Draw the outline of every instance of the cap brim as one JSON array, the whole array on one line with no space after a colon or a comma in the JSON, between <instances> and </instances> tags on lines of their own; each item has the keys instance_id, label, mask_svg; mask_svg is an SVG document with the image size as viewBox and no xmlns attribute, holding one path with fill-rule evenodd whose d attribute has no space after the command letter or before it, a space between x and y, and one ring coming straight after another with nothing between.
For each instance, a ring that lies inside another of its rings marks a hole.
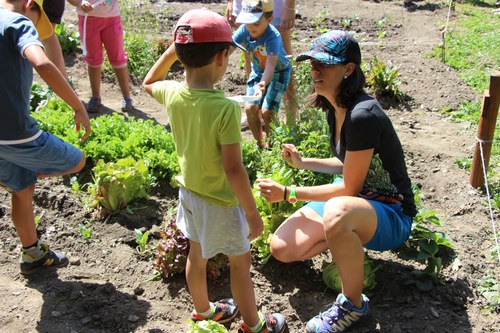
<instances>
[{"instance_id":1,"label":"cap brim","mask_svg":"<svg viewBox=\"0 0 500 333\"><path fill-rule=\"evenodd\" d=\"M232 45L240 49L245 52L247 52L247 49L242 45L234 41L233 40Z\"/></svg>"},{"instance_id":2,"label":"cap brim","mask_svg":"<svg viewBox=\"0 0 500 333\"><path fill-rule=\"evenodd\" d=\"M313 59L323 64L328 65L333 65L344 62L344 58L334 57L327 53L321 52L309 51L304 53L303 53L296 57L296 62L299 62L304 61L309 59Z\"/></svg>"},{"instance_id":3,"label":"cap brim","mask_svg":"<svg viewBox=\"0 0 500 333\"><path fill-rule=\"evenodd\" d=\"M263 12L251 13L242 11L237 17L236 19L236 23L241 24L252 24L257 22L258 21L259 21L263 14Z\"/></svg>"},{"instance_id":4,"label":"cap brim","mask_svg":"<svg viewBox=\"0 0 500 333\"><path fill-rule=\"evenodd\" d=\"M53 34L53 30L52 25L46 14L42 9L40 12L40 16L35 26L36 29L38 33L40 40L44 40L48 38Z\"/></svg>"}]
</instances>

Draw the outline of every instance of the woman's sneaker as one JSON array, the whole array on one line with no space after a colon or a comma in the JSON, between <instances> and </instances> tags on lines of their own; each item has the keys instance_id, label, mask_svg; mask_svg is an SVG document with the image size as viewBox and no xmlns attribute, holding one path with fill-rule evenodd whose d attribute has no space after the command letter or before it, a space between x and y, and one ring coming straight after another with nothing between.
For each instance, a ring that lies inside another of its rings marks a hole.
<instances>
[{"instance_id":1,"label":"woman's sneaker","mask_svg":"<svg viewBox=\"0 0 500 333\"><path fill-rule=\"evenodd\" d=\"M90 113L94 113L99 112L102 106L101 99L100 97L93 97L92 96L87 104L87 111Z\"/></svg>"},{"instance_id":2,"label":"woman's sneaker","mask_svg":"<svg viewBox=\"0 0 500 333\"><path fill-rule=\"evenodd\" d=\"M252 331L245 323L241 323L241 326L237 333L288 333L289 331L288 326L283 316L277 312L273 314L269 314L265 316L266 322L262 325L261 329L256 332L252 332ZM260 312L259 314L261 317L262 315Z\"/></svg>"},{"instance_id":3,"label":"woman's sneaker","mask_svg":"<svg viewBox=\"0 0 500 333\"><path fill-rule=\"evenodd\" d=\"M365 319L369 316L369 299L364 295L362 295L362 308L360 309L355 308L351 302L341 293L337 297L335 303L326 306L324 311L320 312L320 314L308 321L306 328L306 332L311 333L337 333L346 331L349 328Z\"/></svg>"},{"instance_id":4,"label":"woman's sneaker","mask_svg":"<svg viewBox=\"0 0 500 333\"><path fill-rule=\"evenodd\" d=\"M20 270L21 274L26 275L31 274L45 267L54 267L58 268L67 266L69 262L68 258L65 254L51 250L50 250L48 245L40 242L40 246L43 252L38 258L33 258L27 253L21 251Z\"/></svg>"},{"instance_id":5,"label":"woman's sneaker","mask_svg":"<svg viewBox=\"0 0 500 333\"><path fill-rule=\"evenodd\" d=\"M214 303L215 307L214 313L209 317L204 317L198 314L194 310L191 315L191 319L195 322L205 320L210 320L215 321L221 324L227 323L233 320L237 316L238 312L238 308L236 302L231 298L227 298L221 300Z\"/></svg>"}]
</instances>

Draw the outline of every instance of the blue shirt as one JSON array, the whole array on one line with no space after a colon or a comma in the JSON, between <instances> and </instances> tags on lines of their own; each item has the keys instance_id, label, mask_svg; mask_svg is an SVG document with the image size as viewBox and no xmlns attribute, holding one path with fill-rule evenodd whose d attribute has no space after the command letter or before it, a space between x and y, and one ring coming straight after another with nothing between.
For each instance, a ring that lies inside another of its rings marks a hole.
<instances>
[{"instance_id":1,"label":"blue shirt","mask_svg":"<svg viewBox=\"0 0 500 333\"><path fill-rule=\"evenodd\" d=\"M39 131L36 121L30 114L30 93L33 77L33 68L29 61L24 57L24 52L26 48L32 45L37 45L42 46L35 27L31 20L22 15L0 7L0 53L1 57L0 66L0 144L7 144L11 141L21 140L30 138L36 135Z\"/></svg>"},{"instance_id":2,"label":"blue shirt","mask_svg":"<svg viewBox=\"0 0 500 333\"><path fill-rule=\"evenodd\" d=\"M262 37L257 40L251 40L250 34L243 24L233 33L233 41L243 46L248 52L251 62L252 71L256 73L264 73L266 62L268 55L272 55L279 56L276 65L275 72L279 72L288 68L292 65L286 56L287 55L283 45L280 33L274 26L269 25Z\"/></svg>"}]
</instances>

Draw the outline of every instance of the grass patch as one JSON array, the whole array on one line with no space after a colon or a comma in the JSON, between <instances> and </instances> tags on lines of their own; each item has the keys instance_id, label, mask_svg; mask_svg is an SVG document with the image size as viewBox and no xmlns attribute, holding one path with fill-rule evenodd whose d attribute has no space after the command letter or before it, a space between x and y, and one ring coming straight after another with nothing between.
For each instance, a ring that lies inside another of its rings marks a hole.
<instances>
[{"instance_id":1,"label":"grass patch","mask_svg":"<svg viewBox=\"0 0 500 333\"><path fill-rule=\"evenodd\" d=\"M454 28L448 30L445 39L445 63L456 69L460 72L461 78L469 85L475 88L478 92L482 92L489 87L490 76L493 70L500 68L500 27L497 15L493 14L494 1L482 2L481 8L470 3L462 4L456 6L456 25L448 24ZM442 51L440 46L433 51L433 55L441 58ZM492 6L488 6L490 2Z\"/></svg>"}]
</instances>

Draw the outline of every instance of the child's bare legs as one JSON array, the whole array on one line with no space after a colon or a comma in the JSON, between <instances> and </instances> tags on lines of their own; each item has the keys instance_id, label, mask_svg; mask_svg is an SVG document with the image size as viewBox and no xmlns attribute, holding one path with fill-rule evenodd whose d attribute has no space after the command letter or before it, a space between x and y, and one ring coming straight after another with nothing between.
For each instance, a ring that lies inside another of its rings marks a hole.
<instances>
[{"instance_id":1,"label":"child's bare legs","mask_svg":"<svg viewBox=\"0 0 500 333\"><path fill-rule=\"evenodd\" d=\"M12 220L23 247L27 247L32 245L37 242L36 226L34 220L33 195L35 187L35 182L19 192L12 192L11 203L11 212ZM77 172L81 170L84 166L86 161L85 156L82 152L81 159L77 166L68 171L56 174L37 174L37 178L48 177L54 177Z\"/></svg>"},{"instance_id":2,"label":"child's bare legs","mask_svg":"<svg viewBox=\"0 0 500 333\"><path fill-rule=\"evenodd\" d=\"M260 320L257 310L253 285L250 274L251 258L250 251L240 256L230 256L228 257L230 264L230 281L232 294L237 303L242 317L245 323L249 326L254 326L258 324Z\"/></svg>"},{"instance_id":3,"label":"child's bare legs","mask_svg":"<svg viewBox=\"0 0 500 333\"><path fill-rule=\"evenodd\" d=\"M27 247L31 246L37 242L36 226L34 221L33 202L33 195L35 187L35 182L23 190L12 193L11 202L11 214L12 220L23 247L27 248Z\"/></svg>"},{"instance_id":4,"label":"child's bare legs","mask_svg":"<svg viewBox=\"0 0 500 333\"><path fill-rule=\"evenodd\" d=\"M245 110L247 117L248 124L253 136L257 142L258 146L263 148L263 142L262 129L261 118L262 116L259 105L255 104L245 104Z\"/></svg>"},{"instance_id":5,"label":"child's bare legs","mask_svg":"<svg viewBox=\"0 0 500 333\"><path fill-rule=\"evenodd\" d=\"M202 257L201 245L196 242L190 241L190 249L187 260L186 269L186 277L189 289L196 312L201 313L209 310L210 306L207 289L206 270L207 260Z\"/></svg>"},{"instance_id":6,"label":"child's bare legs","mask_svg":"<svg viewBox=\"0 0 500 333\"><path fill-rule=\"evenodd\" d=\"M96 67L88 66L88 71L90 82L92 94L92 97L96 97L100 98L101 78L101 67Z\"/></svg>"},{"instance_id":7,"label":"child's bare legs","mask_svg":"<svg viewBox=\"0 0 500 333\"><path fill-rule=\"evenodd\" d=\"M114 68L115 73L123 96L125 98L130 98L130 93L129 74L128 69L126 65L124 67Z\"/></svg>"}]
</instances>

